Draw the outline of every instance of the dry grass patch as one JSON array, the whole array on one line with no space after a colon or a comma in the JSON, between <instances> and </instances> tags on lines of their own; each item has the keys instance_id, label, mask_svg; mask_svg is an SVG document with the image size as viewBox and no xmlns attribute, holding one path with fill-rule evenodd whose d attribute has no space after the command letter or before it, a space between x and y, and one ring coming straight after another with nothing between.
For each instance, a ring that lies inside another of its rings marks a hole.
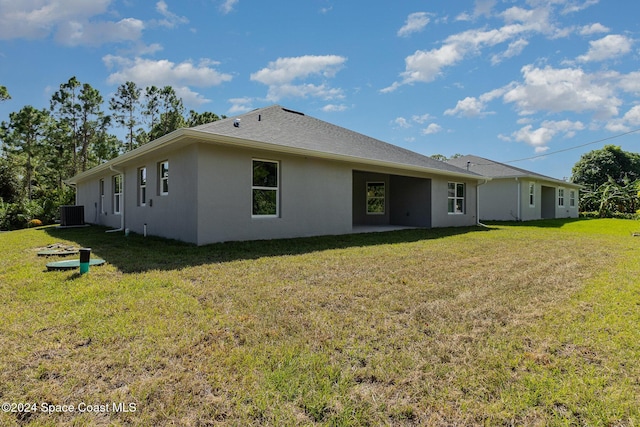
<instances>
[{"instance_id":1,"label":"dry grass patch","mask_svg":"<svg viewBox=\"0 0 640 427\"><path fill-rule=\"evenodd\" d=\"M2 425L482 425L637 425L639 418L637 397L640 387L638 335L638 242L627 233L633 222L594 220L494 226L490 229L421 230L379 234L218 245L199 248L168 241L106 235L95 229L79 234L30 230L0 235L0 243L10 248L0 271L0 283L7 302L1 318L0 397L2 401L74 404L81 402L134 402L136 413L0 413ZM111 263L80 278L70 273L47 273L29 249L62 239L93 248L96 254Z\"/></svg>"}]
</instances>

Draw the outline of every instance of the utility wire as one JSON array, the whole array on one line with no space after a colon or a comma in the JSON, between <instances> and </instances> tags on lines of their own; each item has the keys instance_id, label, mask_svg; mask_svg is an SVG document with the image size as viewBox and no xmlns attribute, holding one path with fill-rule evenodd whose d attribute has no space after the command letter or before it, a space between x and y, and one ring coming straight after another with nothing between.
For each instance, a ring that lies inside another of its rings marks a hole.
<instances>
[{"instance_id":1,"label":"utility wire","mask_svg":"<svg viewBox=\"0 0 640 427\"><path fill-rule=\"evenodd\" d=\"M505 163L514 163L522 161L530 160L534 159L564 152L591 145L599 143L621 137L640 131L640 128L620 134L598 140L586 143L572 147L552 152L524 158L502 162Z\"/></svg>"}]
</instances>

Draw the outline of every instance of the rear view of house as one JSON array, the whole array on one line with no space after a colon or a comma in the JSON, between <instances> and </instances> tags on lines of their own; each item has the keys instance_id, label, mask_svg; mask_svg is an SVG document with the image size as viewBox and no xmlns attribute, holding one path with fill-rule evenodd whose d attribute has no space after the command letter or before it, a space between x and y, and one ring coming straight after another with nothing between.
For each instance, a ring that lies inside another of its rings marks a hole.
<instances>
[{"instance_id":1,"label":"rear view of house","mask_svg":"<svg viewBox=\"0 0 640 427\"><path fill-rule=\"evenodd\" d=\"M467 226L477 223L476 188L480 178L477 174L276 105L190 129L180 129L74 177L68 181L77 187L77 205L84 205L86 222L177 239L201 245L216 242L343 234L356 231L362 226L372 227L393 225L419 227Z\"/></svg>"},{"instance_id":2,"label":"rear view of house","mask_svg":"<svg viewBox=\"0 0 640 427\"><path fill-rule=\"evenodd\" d=\"M578 201L580 185L549 177L477 156L468 155L449 160L448 163L491 178L489 182L480 186L479 191L481 201L479 209L480 220L521 221L560 218L578 218Z\"/></svg>"}]
</instances>

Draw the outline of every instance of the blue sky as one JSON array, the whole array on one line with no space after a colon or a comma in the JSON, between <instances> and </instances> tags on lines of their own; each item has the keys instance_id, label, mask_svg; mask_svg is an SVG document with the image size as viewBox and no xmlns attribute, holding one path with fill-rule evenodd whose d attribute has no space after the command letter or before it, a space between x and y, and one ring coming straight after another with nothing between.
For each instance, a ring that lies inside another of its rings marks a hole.
<instances>
[{"instance_id":1,"label":"blue sky","mask_svg":"<svg viewBox=\"0 0 640 427\"><path fill-rule=\"evenodd\" d=\"M130 80L142 87L172 85L184 100L186 108L231 116L275 103L426 155L473 154L504 162L536 157L513 165L559 178L568 177L581 154L611 142L628 151L640 152L640 132L554 154L559 151L640 129L640 2L623 0L541 0L411 1L391 2L316 0L299 1L199 0L0 0L0 85L6 85L13 99L0 104L0 121L26 105L47 108L52 93L72 76L99 89L107 101L121 83Z\"/></svg>"}]
</instances>

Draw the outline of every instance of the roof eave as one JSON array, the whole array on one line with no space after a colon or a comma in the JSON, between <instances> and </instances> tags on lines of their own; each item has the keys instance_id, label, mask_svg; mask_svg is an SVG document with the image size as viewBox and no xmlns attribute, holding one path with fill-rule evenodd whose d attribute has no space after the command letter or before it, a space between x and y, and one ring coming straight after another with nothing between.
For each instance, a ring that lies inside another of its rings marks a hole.
<instances>
[{"instance_id":1,"label":"roof eave","mask_svg":"<svg viewBox=\"0 0 640 427\"><path fill-rule=\"evenodd\" d=\"M490 179L490 178L474 174L469 174L462 172L456 172L386 161L332 153L296 147L285 146L266 142L250 140L222 135L209 133L192 129L185 129L186 134L193 138L206 142L232 146L270 151L301 156L305 156L330 160L364 164L375 166L400 169L445 176L479 180Z\"/></svg>"},{"instance_id":2,"label":"roof eave","mask_svg":"<svg viewBox=\"0 0 640 427\"><path fill-rule=\"evenodd\" d=\"M306 156L331 160L363 164L381 167L400 169L443 176L477 180L490 180L492 178L470 173L450 171L413 165L324 152L302 148L285 146L266 142L250 140L206 132L189 128L182 128L108 161L89 170L81 173L65 181L68 184L73 185L106 171L142 156L150 152L176 143L185 139L202 142L253 149L257 149L301 156Z\"/></svg>"}]
</instances>

